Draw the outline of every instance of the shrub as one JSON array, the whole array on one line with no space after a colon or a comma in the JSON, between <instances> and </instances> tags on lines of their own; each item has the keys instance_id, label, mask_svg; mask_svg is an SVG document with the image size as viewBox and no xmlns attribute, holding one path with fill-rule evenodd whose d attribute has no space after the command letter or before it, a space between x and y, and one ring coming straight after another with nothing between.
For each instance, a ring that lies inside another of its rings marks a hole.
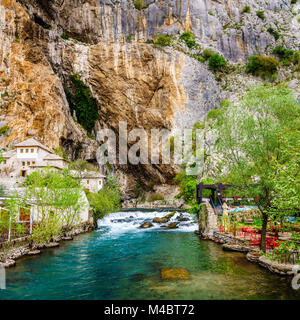
<instances>
[{"instance_id":1,"label":"shrub","mask_svg":"<svg viewBox=\"0 0 300 320\"><path fill-rule=\"evenodd\" d=\"M193 48L196 44L196 41L194 39L194 34L192 32L188 31L186 32L184 32L180 37L180 39L184 41L189 48Z\"/></svg>"},{"instance_id":2,"label":"shrub","mask_svg":"<svg viewBox=\"0 0 300 320\"><path fill-rule=\"evenodd\" d=\"M66 96L69 103L71 111L75 111L78 122L86 129L88 133L92 133L91 132L95 125L95 123L99 118L98 109L96 101L91 95L90 90L83 82L78 74L70 75L71 82L72 80L74 95L69 90L65 89Z\"/></svg>"},{"instance_id":3,"label":"shrub","mask_svg":"<svg viewBox=\"0 0 300 320\"><path fill-rule=\"evenodd\" d=\"M257 16L261 19L264 20L265 19L265 15L263 10L260 10L256 12Z\"/></svg>"},{"instance_id":4,"label":"shrub","mask_svg":"<svg viewBox=\"0 0 300 320\"><path fill-rule=\"evenodd\" d=\"M294 55L294 51L289 49L287 49L281 46L278 46L274 48L272 52L273 52L273 54L277 55L281 60L284 59L290 59L288 60L292 59L293 55Z\"/></svg>"},{"instance_id":5,"label":"shrub","mask_svg":"<svg viewBox=\"0 0 300 320\"><path fill-rule=\"evenodd\" d=\"M113 189L107 186L103 186L105 187L102 189L97 193L89 193L87 196L90 204L94 211L94 221L98 221L96 220L103 218L106 214L119 211L121 207L120 202L121 199L119 191L115 189Z\"/></svg>"},{"instance_id":6,"label":"shrub","mask_svg":"<svg viewBox=\"0 0 300 320\"><path fill-rule=\"evenodd\" d=\"M267 30L270 34L274 36L275 40L278 40L280 37L280 33L273 28L271 27L270 26Z\"/></svg>"},{"instance_id":7,"label":"shrub","mask_svg":"<svg viewBox=\"0 0 300 320\"><path fill-rule=\"evenodd\" d=\"M10 127L8 125L4 125L4 126L0 128L0 136L5 135L7 135L8 131L9 133Z\"/></svg>"},{"instance_id":8,"label":"shrub","mask_svg":"<svg viewBox=\"0 0 300 320\"><path fill-rule=\"evenodd\" d=\"M291 0L291 4L296 4L298 0Z\"/></svg>"},{"instance_id":9,"label":"shrub","mask_svg":"<svg viewBox=\"0 0 300 320\"><path fill-rule=\"evenodd\" d=\"M134 3L134 7L139 10L141 10L147 8L148 6L149 5L145 4L143 0L135 0Z\"/></svg>"},{"instance_id":10,"label":"shrub","mask_svg":"<svg viewBox=\"0 0 300 320\"><path fill-rule=\"evenodd\" d=\"M218 109L212 109L214 110L210 110L207 115L207 118L205 119L209 120L212 119L210 120L214 120L216 119L222 114L222 110Z\"/></svg>"},{"instance_id":11,"label":"shrub","mask_svg":"<svg viewBox=\"0 0 300 320\"><path fill-rule=\"evenodd\" d=\"M69 39L67 35L63 33L61 36L61 38L65 40L69 40Z\"/></svg>"},{"instance_id":12,"label":"shrub","mask_svg":"<svg viewBox=\"0 0 300 320\"><path fill-rule=\"evenodd\" d=\"M203 56L205 60L207 60L215 53L212 49L208 48L206 50L205 48L202 54L202 56Z\"/></svg>"},{"instance_id":13,"label":"shrub","mask_svg":"<svg viewBox=\"0 0 300 320\"><path fill-rule=\"evenodd\" d=\"M251 13L251 9L250 6L246 5L248 6L246 6L243 8L241 13L243 14L244 13Z\"/></svg>"},{"instance_id":14,"label":"shrub","mask_svg":"<svg viewBox=\"0 0 300 320\"><path fill-rule=\"evenodd\" d=\"M211 55L209 59L209 65L210 69L214 70L215 71L221 69L227 65L227 63L226 59L222 56L216 53L215 53Z\"/></svg>"},{"instance_id":15,"label":"shrub","mask_svg":"<svg viewBox=\"0 0 300 320\"><path fill-rule=\"evenodd\" d=\"M270 77L274 75L277 71L277 68L279 64L279 62L275 59L271 57L256 56L252 56L250 57L249 58L248 63L246 67L246 71L255 75L261 76L263 78Z\"/></svg>"},{"instance_id":16,"label":"shrub","mask_svg":"<svg viewBox=\"0 0 300 320\"><path fill-rule=\"evenodd\" d=\"M154 40L154 46L158 46L162 47L166 46L170 46L172 42L172 40L171 36L167 35L157 35Z\"/></svg>"},{"instance_id":17,"label":"shrub","mask_svg":"<svg viewBox=\"0 0 300 320\"><path fill-rule=\"evenodd\" d=\"M63 158L67 161L69 160L68 157L68 156L64 150L60 147L58 147L53 150L55 154L56 154Z\"/></svg>"},{"instance_id":18,"label":"shrub","mask_svg":"<svg viewBox=\"0 0 300 320\"><path fill-rule=\"evenodd\" d=\"M164 200L164 196L160 194L152 194L148 200L150 202L159 201Z\"/></svg>"}]
</instances>

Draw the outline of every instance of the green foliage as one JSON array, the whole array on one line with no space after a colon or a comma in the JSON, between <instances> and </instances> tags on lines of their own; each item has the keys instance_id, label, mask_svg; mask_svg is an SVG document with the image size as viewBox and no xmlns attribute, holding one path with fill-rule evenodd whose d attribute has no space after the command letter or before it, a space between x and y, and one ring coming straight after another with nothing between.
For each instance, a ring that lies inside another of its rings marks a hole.
<instances>
[{"instance_id":1,"label":"green foliage","mask_svg":"<svg viewBox=\"0 0 300 320\"><path fill-rule=\"evenodd\" d=\"M141 10L147 8L148 6L149 5L145 4L143 0L134 0L134 6L137 10Z\"/></svg>"},{"instance_id":2,"label":"green foliage","mask_svg":"<svg viewBox=\"0 0 300 320\"><path fill-rule=\"evenodd\" d=\"M62 33L64 34L61 34L61 38L64 40L69 40L69 38L66 34Z\"/></svg>"},{"instance_id":3,"label":"green foliage","mask_svg":"<svg viewBox=\"0 0 300 320\"><path fill-rule=\"evenodd\" d=\"M196 46L196 41L194 39L195 36L194 35L191 31L186 31L188 32L184 32L180 37L180 39L184 41L189 48L192 48Z\"/></svg>"},{"instance_id":4,"label":"green foliage","mask_svg":"<svg viewBox=\"0 0 300 320\"><path fill-rule=\"evenodd\" d=\"M256 12L257 16L261 19L264 20L265 18L265 14L263 10L260 10Z\"/></svg>"},{"instance_id":5,"label":"green foliage","mask_svg":"<svg viewBox=\"0 0 300 320\"><path fill-rule=\"evenodd\" d=\"M4 126L0 128L0 136L5 135L7 135L10 129L11 128L7 125L4 125Z\"/></svg>"},{"instance_id":6,"label":"green foliage","mask_svg":"<svg viewBox=\"0 0 300 320\"><path fill-rule=\"evenodd\" d=\"M108 177L108 183L97 193L89 193L87 196L90 204L94 211L94 221L103 218L106 214L119 211L121 207L121 198L119 190L119 186L116 183L115 179L111 177Z\"/></svg>"},{"instance_id":7,"label":"green foliage","mask_svg":"<svg viewBox=\"0 0 300 320\"><path fill-rule=\"evenodd\" d=\"M44 188L48 188L53 190L59 188L79 188L80 184L78 180L73 178L70 174L69 170L66 169L58 172L49 168L44 170L35 170L29 175L27 177L24 184L25 187Z\"/></svg>"},{"instance_id":8,"label":"green foliage","mask_svg":"<svg viewBox=\"0 0 300 320\"><path fill-rule=\"evenodd\" d=\"M278 46L274 48L272 52L278 56L281 60L285 59L289 59L290 61L294 55L294 51L289 49L287 49L281 46Z\"/></svg>"},{"instance_id":9,"label":"green foliage","mask_svg":"<svg viewBox=\"0 0 300 320\"><path fill-rule=\"evenodd\" d=\"M91 163L85 160L78 159L78 160L73 161L70 165L70 169L75 170L77 170L81 172L86 170L87 171L99 171L97 167L96 167Z\"/></svg>"},{"instance_id":10,"label":"green foliage","mask_svg":"<svg viewBox=\"0 0 300 320\"><path fill-rule=\"evenodd\" d=\"M155 193L157 194L152 194L148 200L149 202L160 201L165 200L163 195L159 194Z\"/></svg>"},{"instance_id":11,"label":"green foliage","mask_svg":"<svg viewBox=\"0 0 300 320\"><path fill-rule=\"evenodd\" d=\"M291 4L296 4L298 1L299 0L291 0Z\"/></svg>"},{"instance_id":12,"label":"green foliage","mask_svg":"<svg viewBox=\"0 0 300 320\"><path fill-rule=\"evenodd\" d=\"M241 12L242 14L245 13L251 13L251 10L250 5L249 7L248 5L244 7Z\"/></svg>"},{"instance_id":13,"label":"green foliage","mask_svg":"<svg viewBox=\"0 0 300 320\"><path fill-rule=\"evenodd\" d=\"M260 199L257 203L263 219L262 234L265 235L267 218L271 215L288 215L299 206L299 148L300 132L299 127L300 107L296 97L289 89L282 87L274 87L270 85L264 85L250 90L244 99L237 105L224 108L222 115L222 121L214 123L218 138L215 146L217 151L223 158L221 165L227 170L220 175L219 179L235 185L248 185L244 190L246 196ZM288 205L291 210L284 210Z\"/></svg>"},{"instance_id":14,"label":"green foliage","mask_svg":"<svg viewBox=\"0 0 300 320\"><path fill-rule=\"evenodd\" d=\"M87 131L89 134L94 129L95 123L99 118L98 109L96 101L91 95L90 89L85 85L78 74L74 74L70 76L71 82L72 80L74 95L69 90L65 89L66 96L69 103L71 111L75 111L78 121Z\"/></svg>"},{"instance_id":15,"label":"green foliage","mask_svg":"<svg viewBox=\"0 0 300 320\"><path fill-rule=\"evenodd\" d=\"M203 206L203 204L200 204L194 203L190 209L189 208L188 212L193 215L198 215L201 210Z\"/></svg>"},{"instance_id":16,"label":"green foliage","mask_svg":"<svg viewBox=\"0 0 300 320\"><path fill-rule=\"evenodd\" d=\"M224 67L226 67L227 63L226 59L222 56L216 53L213 53L209 58L209 65L210 69L214 70L214 71L222 69Z\"/></svg>"},{"instance_id":17,"label":"green foliage","mask_svg":"<svg viewBox=\"0 0 300 320\"><path fill-rule=\"evenodd\" d=\"M277 68L279 64L279 62L275 59L271 57L257 56L253 56L249 57L248 63L246 67L246 72L262 77L264 79L268 78L272 78L277 72Z\"/></svg>"},{"instance_id":18,"label":"green foliage","mask_svg":"<svg viewBox=\"0 0 300 320\"><path fill-rule=\"evenodd\" d=\"M212 109L214 110L210 110L207 115L207 118L205 119L210 120L214 120L218 119L221 115L222 114L222 110L220 109Z\"/></svg>"},{"instance_id":19,"label":"green foliage","mask_svg":"<svg viewBox=\"0 0 300 320\"><path fill-rule=\"evenodd\" d=\"M204 49L202 55L203 56L205 60L207 60L215 53L212 49L208 48L206 49Z\"/></svg>"},{"instance_id":20,"label":"green foliage","mask_svg":"<svg viewBox=\"0 0 300 320\"><path fill-rule=\"evenodd\" d=\"M154 43L153 41L154 46L164 47L165 46L170 46L172 43L172 39L170 35L165 35L161 34L163 35L157 35L154 39Z\"/></svg>"},{"instance_id":21,"label":"green foliage","mask_svg":"<svg viewBox=\"0 0 300 320\"><path fill-rule=\"evenodd\" d=\"M278 40L280 37L280 33L278 31L271 27L270 26L267 30L270 34L274 36L275 40Z\"/></svg>"},{"instance_id":22,"label":"green foliage","mask_svg":"<svg viewBox=\"0 0 300 320\"><path fill-rule=\"evenodd\" d=\"M53 150L54 152L54 153L63 158L67 161L69 160L68 157L68 156L64 150L60 147L58 147Z\"/></svg>"}]
</instances>

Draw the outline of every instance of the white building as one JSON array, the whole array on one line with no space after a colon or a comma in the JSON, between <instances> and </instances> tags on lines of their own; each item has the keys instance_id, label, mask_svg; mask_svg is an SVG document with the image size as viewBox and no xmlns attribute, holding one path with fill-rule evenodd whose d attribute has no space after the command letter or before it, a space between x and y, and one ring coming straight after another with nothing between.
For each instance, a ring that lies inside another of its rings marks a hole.
<instances>
[{"instance_id":1,"label":"white building","mask_svg":"<svg viewBox=\"0 0 300 320\"><path fill-rule=\"evenodd\" d=\"M21 183L24 179L24 178L37 169L42 169L46 167L51 167L60 170L68 167L68 161L52 152L51 150L33 138L30 138L17 144L10 150L3 152L2 156L4 160L0 165L0 183L9 188L13 186L17 183ZM98 192L104 185L105 176L96 171L88 171L80 172L72 171L74 177L80 179L82 185L86 188L90 190L90 192Z\"/></svg>"}]
</instances>

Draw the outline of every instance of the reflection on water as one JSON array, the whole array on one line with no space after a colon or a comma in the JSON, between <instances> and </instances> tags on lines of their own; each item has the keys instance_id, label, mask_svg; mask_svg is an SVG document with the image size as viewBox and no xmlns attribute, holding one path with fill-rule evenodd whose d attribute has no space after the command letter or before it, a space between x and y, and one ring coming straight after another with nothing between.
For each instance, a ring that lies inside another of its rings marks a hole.
<instances>
[{"instance_id":1,"label":"reflection on water","mask_svg":"<svg viewBox=\"0 0 300 320\"><path fill-rule=\"evenodd\" d=\"M293 290L290 285L291 279L284 278L270 273L254 264L247 262L244 255L238 253L224 252L219 245L212 242L200 240L193 232L197 226L193 222L182 223L179 229L167 231L157 226L152 229L143 230L138 228L141 223L146 220L152 220L154 216L162 216L166 213L140 212L114 214L108 217L99 224L100 229L94 232L77 237L74 241L62 243L60 248L46 249L40 257L25 257L19 260L16 267L7 271L7 290L0 291L0 299L300 299L300 291ZM189 280L161 280L160 275L161 268L186 268L192 276Z\"/></svg>"}]
</instances>

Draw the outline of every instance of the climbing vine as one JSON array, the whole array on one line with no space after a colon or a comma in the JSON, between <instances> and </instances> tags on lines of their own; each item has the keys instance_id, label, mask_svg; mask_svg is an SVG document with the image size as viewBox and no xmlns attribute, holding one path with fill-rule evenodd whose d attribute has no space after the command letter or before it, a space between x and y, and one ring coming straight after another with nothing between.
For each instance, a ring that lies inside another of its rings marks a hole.
<instances>
[{"instance_id":1,"label":"climbing vine","mask_svg":"<svg viewBox=\"0 0 300 320\"><path fill-rule=\"evenodd\" d=\"M70 76L73 87L72 89L73 93L65 88L66 96L70 106L71 112L75 112L77 120L86 130L90 134L95 125L95 123L99 118L98 109L96 101L91 95L90 89L85 85L78 74L74 74Z\"/></svg>"}]
</instances>

